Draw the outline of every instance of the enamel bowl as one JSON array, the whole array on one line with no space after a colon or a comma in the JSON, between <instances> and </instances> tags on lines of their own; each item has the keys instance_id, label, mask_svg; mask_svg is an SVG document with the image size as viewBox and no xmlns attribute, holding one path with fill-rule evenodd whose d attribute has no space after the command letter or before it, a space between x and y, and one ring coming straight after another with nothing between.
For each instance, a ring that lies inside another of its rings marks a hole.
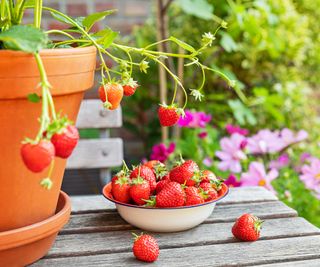
<instances>
[{"instance_id":1,"label":"enamel bowl","mask_svg":"<svg viewBox=\"0 0 320 267\"><path fill-rule=\"evenodd\" d=\"M229 190L225 184L222 184L222 188L219 192L219 197L215 200L192 206L185 206L173 208L160 208L144 207L120 202L113 199L111 192L112 183L108 183L103 189L103 194L105 198L114 203L121 217L130 224L136 227L147 231L158 232L172 232L183 231L194 227L200 224L210 216L215 207L216 203L226 196Z\"/></svg>"}]
</instances>

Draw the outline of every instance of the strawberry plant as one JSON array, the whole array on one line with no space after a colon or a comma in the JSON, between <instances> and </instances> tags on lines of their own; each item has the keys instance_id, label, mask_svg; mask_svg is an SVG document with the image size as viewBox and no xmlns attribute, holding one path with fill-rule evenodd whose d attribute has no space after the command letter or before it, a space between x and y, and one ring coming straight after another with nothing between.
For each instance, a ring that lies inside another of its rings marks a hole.
<instances>
[{"instance_id":1,"label":"strawberry plant","mask_svg":"<svg viewBox=\"0 0 320 267\"><path fill-rule=\"evenodd\" d=\"M0 49L22 51L33 55L38 67L40 77L39 86L41 90L41 96L35 93L26 96L30 102L41 102L42 110L39 120L39 129L36 135L25 138L21 150L22 157L27 167L34 172L39 172L49 167L48 176L40 183L48 189L53 185L50 180L51 173L54 167L54 156L65 158L70 156L79 138L77 130L68 119L65 114L61 114L56 108L51 92L52 86L48 78L40 53L44 49L57 49L94 46L100 59L101 85L99 92L103 105L107 109L114 110L120 105L123 95L128 96L133 95L140 82L136 82L132 76L133 69L137 69L146 74L151 63L157 64L171 76L175 85L171 103L167 106L165 102L160 108L159 115L161 124L165 126L172 126L177 122L188 102L188 93L181 79L166 66L161 59L169 57L176 58L183 58L185 62L184 68L192 68L199 71L202 76L202 81L198 88L192 89L189 93L199 101L204 97L202 91L206 78L206 71L214 72L226 80L230 87L235 83L218 69L206 66L199 60L199 56L208 48L212 46L216 34L220 28L226 28L226 23L222 21L213 34L208 32L202 35L200 48L196 48L172 36L166 39L141 47L135 47L121 44L116 41L118 33L109 28L102 29L96 32L91 31L95 23L117 11L115 10L108 10L96 13L83 17L73 18L53 8L44 6L42 0L0 0ZM41 28L42 12L49 12L53 18L67 26L64 30L56 29L45 31ZM180 48L180 52L161 52L153 49L160 43L170 43ZM27 9L33 10L34 21L32 25L23 25L22 20ZM176 100L177 90L182 90L184 97L184 103L179 107ZM115 68L110 68L106 62L106 58L113 61ZM53 35L62 37L57 40L51 39Z\"/></svg>"}]
</instances>

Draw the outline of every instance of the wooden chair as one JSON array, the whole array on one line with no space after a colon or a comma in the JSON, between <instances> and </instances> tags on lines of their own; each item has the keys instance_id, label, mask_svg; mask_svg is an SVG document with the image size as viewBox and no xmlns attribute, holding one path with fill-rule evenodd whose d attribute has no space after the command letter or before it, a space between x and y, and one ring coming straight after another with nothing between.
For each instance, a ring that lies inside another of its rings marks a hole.
<instances>
[{"instance_id":1,"label":"wooden chair","mask_svg":"<svg viewBox=\"0 0 320 267\"><path fill-rule=\"evenodd\" d=\"M110 138L110 128L117 128L122 126L122 115L121 108L113 111L109 111L103 108L100 100L84 100L81 105L76 126L80 129L99 129L99 139L81 139L79 142L72 155L68 160L67 165L67 170L82 169L100 169L100 179L102 184L106 184L110 179L111 174L110 169L112 167L117 167L122 165L123 157L123 142L121 138Z\"/></svg>"}]
</instances>

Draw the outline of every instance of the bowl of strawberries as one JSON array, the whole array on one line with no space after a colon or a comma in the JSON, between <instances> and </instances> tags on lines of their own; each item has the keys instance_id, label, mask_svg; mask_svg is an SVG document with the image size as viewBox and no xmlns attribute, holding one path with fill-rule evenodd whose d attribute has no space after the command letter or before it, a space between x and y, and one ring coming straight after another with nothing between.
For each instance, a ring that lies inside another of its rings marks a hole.
<instances>
[{"instance_id":1,"label":"bowl of strawberries","mask_svg":"<svg viewBox=\"0 0 320 267\"><path fill-rule=\"evenodd\" d=\"M138 228L149 231L158 232L173 232L186 230L195 227L207 219L211 214L217 202L228 194L228 187L209 170L205 170L201 171L196 163L192 160L182 160L168 172L165 165L158 161L150 161L144 164L134 167L130 171L125 165L123 170L116 174L112 179L103 189L103 193L104 197L115 204L118 212L123 219L132 225Z\"/></svg>"}]
</instances>

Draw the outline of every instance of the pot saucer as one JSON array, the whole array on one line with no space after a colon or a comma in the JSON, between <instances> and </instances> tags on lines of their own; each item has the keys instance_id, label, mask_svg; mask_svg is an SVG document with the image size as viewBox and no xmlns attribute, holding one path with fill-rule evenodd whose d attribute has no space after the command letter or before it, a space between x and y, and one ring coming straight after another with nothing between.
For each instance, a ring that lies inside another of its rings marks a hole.
<instances>
[{"instance_id":1,"label":"pot saucer","mask_svg":"<svg viewBox=\"0 0 320 267\"><path fill-rule=\"evenodd\" d=\"M67 194L61 191L60 192L59 198L55 215L47 219L37 223L8 231L0 232L0 267L6 267L25 266L38 260L46 254L52 246L57 235L61 228L68 222L71 211L71 205L70 200Z\"/></svg>"}]
</instances>

